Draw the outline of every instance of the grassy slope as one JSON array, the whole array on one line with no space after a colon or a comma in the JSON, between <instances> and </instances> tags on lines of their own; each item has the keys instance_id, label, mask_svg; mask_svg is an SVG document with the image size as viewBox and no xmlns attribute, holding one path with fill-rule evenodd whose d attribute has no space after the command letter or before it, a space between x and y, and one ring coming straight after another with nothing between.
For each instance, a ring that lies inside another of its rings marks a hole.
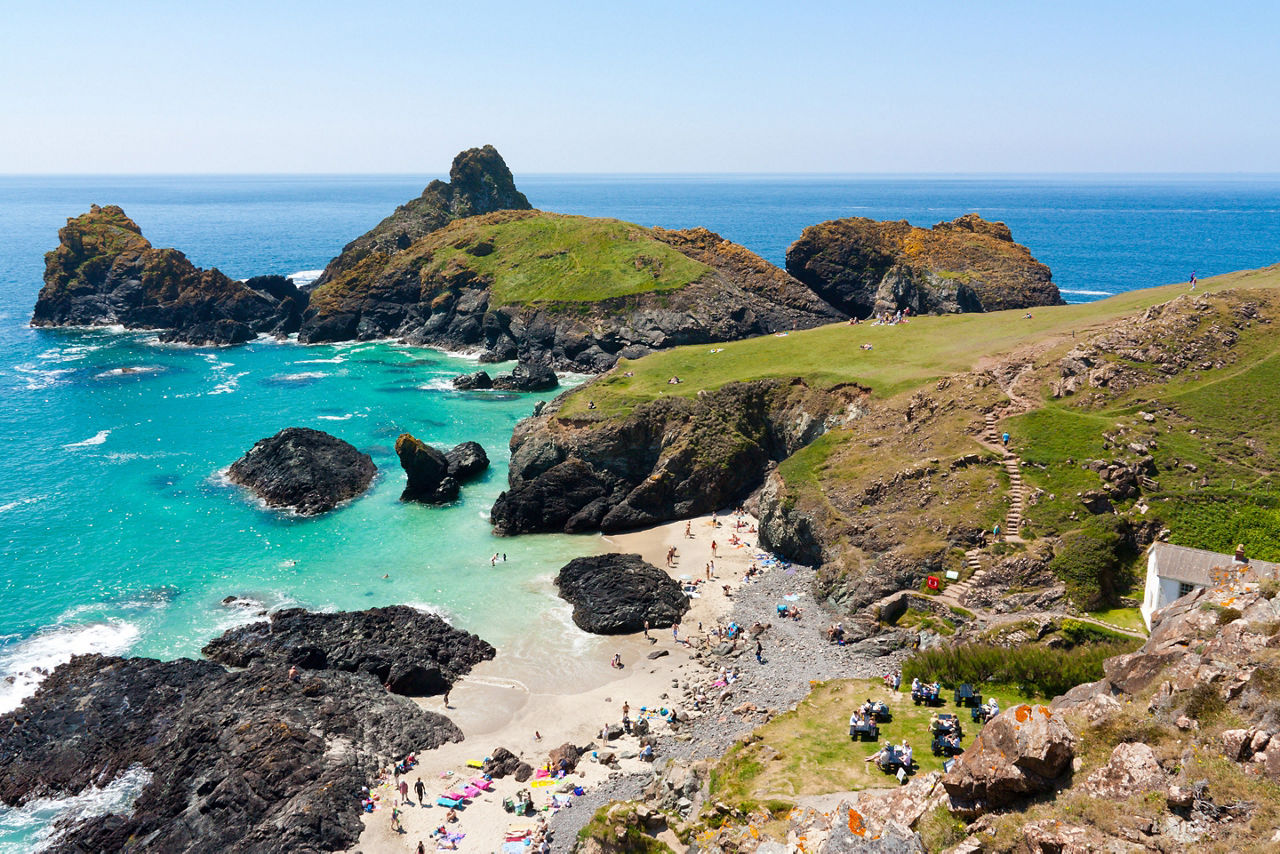
<instances>
[{"instance_id":1,"label":"grassy slope","mask_svg":"<svg viewBox=\"0 0 1280 854\"><path fill-rule=\"evenodd\" d=\"M906 685L897 693L886 688L877 680L839 680L815 684L811 693L795 708L754 731L760 740L748 746L734 745L713 769L712 796L737 804L748 802L755 804L778 800L794 803L798 796L898 785L893 778L864 760L878 750L877 742L852 741L847 733L850 712L869 698L888 703L894 719L880 725L880 740L900 744L904 737L912 743L917 775L941 769L943 758L932 756L928 721L935 711L960 714L964 747L969 747L980 729L970 721L969 710L955 708L946 692L947 704L938 708L913 705ZM1003 708L1032 700L1003 688L992 688Z\"/></svg>"},{"instance_id":2,"label":"grassy slope","mask_svg":"<svg viewBox=\"0 0 1280 854\"><path fill-rule=\"evenodd\" d=\"M1078 335L1186 292L1186 285L1174 285L1130 292L1092 303L1034 309L1027 320L1023 310L917 318L907 325L894 327L836 324L813 329L710 346L692 346L663 351L634 362L620 362L617 369L568 401L561 412L572 417L600 418L624 414L637 404L668 393L692 398L701 389L718 388L730 382L760 378L802 376L815 386L854 382L871 388L877 397L885 398L923 386L943 376L973 369L984 357L1006 353L1035 341L1066 350L1071 345L1073 331ZM1203 281L1197 292L1210 292L1232 287L1280 288L1280 266L1226 275ZM586 408L588 397L599 407L591 414ZM672 375L684 381L679 385L666 385ZM859 348L864 342L874 345L870 352Z\"/></svg>"},{"instance_id":3,"label":"grassy slope","mask_svg":"<svg viewBox=\"0 0 1280 854\"><path fill-rule=\"evenodd\" d=\"M573 216L534 211L505 211L458 220L420 239L393 257L376 252L366 255L313 293L311 305L325 313L342 311L346 303L363 299L385 282L416 279L423 283L423 297L428 299L470 274L490 285L493 305L597 302L645 293L678 290L710 273L711 269L655 239L647 228L617 220Z\"/></svg>"}]
</instances>

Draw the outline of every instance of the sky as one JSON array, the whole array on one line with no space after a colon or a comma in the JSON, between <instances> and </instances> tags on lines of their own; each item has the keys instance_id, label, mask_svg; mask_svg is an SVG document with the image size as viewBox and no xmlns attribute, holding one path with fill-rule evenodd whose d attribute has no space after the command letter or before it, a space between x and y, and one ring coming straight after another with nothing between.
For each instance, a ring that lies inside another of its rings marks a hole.
<instances>
[{"instance_id":1,"label":"sky","mask_svg":"<svg viewBox=\"0 0 1280 854\"><path fill-rule=\"evenodd\" d=\"M494 143L516 173L777 173L1280 172L1280 2L831 2L487 2L315 2L208 0L173 2L0 0L0 173L436 173L462 148Z\"/></svg>"}]
</instances>

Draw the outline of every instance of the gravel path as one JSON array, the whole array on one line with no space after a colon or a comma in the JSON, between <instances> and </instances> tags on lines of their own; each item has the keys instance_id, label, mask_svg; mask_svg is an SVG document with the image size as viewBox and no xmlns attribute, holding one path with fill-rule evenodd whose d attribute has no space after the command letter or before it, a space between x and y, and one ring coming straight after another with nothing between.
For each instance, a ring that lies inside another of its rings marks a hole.
<instances>
[{"instance_id":1,"label":"gravel path","mask_svg":"<svg viewBox=\"0 0 1280 854\"><path fill-rule=\"evenodd\" d=\"M758 725L759 715L733 715L730 710L744 703L781 712L792 709L808 694L810 681L844 678L877 678L898 667L907 652L873 658L827 642L823 632L833 618L810 594L815 570L796 566L792 575L777 567L734 591L733 620L748 628L757 622L771 625L761 636L764 664L755 661L755 640L739 640L737 651L726 656L707 654L699 660L706 668L704 677L672 688L672 695L686 698L681 708L692 708L692 696L699 686L713 704L727 689L710 687L723 667L737 670L740 676L727 687L731 695L675 731L661 727L658 736L656 771L669 761L720 757L732 743ZM572 809L560 811L549 823L554 833L553 852L568 852L574 847L578 831L589 821L599 807L613 800L636 799L653 777L648 774L617 774L575 800ZM799 596L789 603L800 608L801 621L779 620L776 609L786 594Z\"/></svg>"}]
</instances>

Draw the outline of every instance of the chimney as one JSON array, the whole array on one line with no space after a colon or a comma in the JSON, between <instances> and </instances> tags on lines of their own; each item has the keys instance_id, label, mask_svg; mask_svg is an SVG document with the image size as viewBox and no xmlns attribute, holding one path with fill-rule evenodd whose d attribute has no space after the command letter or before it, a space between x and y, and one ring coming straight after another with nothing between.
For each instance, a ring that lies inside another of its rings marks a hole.
<instances>
[{"instance_id":1,"label":"chimney","mask_svg":"<svg viewBox=\"0 0 1280 854\"><path fill-rule=\"evenodd\" d=\"M1245 564L1248 562L1245 552L1244 544L1238 544L1235 551L1234 559L1236 563Z\"/></svg>"}]
</instances>

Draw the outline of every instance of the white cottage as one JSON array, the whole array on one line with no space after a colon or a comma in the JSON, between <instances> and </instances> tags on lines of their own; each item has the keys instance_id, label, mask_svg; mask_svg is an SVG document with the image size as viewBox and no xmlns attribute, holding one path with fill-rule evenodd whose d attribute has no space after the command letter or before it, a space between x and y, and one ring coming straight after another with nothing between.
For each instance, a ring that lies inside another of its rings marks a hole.
<instances>
[{"instance_id":1,"label":"white cottage","mask_svg":"<svg viewBox=\"0 0 1280 854\"><path fill-rule=\"evenodd\" d=\"M1140 610L1147 628L1151 627L1153 614L1176 600L1198 589L1279 577L1280 564L1246 559L1243 546L1238 547L1234 556L1174 545L1157 541L1149 549L1144 601Z\"/></svg>"}]
</instances>

